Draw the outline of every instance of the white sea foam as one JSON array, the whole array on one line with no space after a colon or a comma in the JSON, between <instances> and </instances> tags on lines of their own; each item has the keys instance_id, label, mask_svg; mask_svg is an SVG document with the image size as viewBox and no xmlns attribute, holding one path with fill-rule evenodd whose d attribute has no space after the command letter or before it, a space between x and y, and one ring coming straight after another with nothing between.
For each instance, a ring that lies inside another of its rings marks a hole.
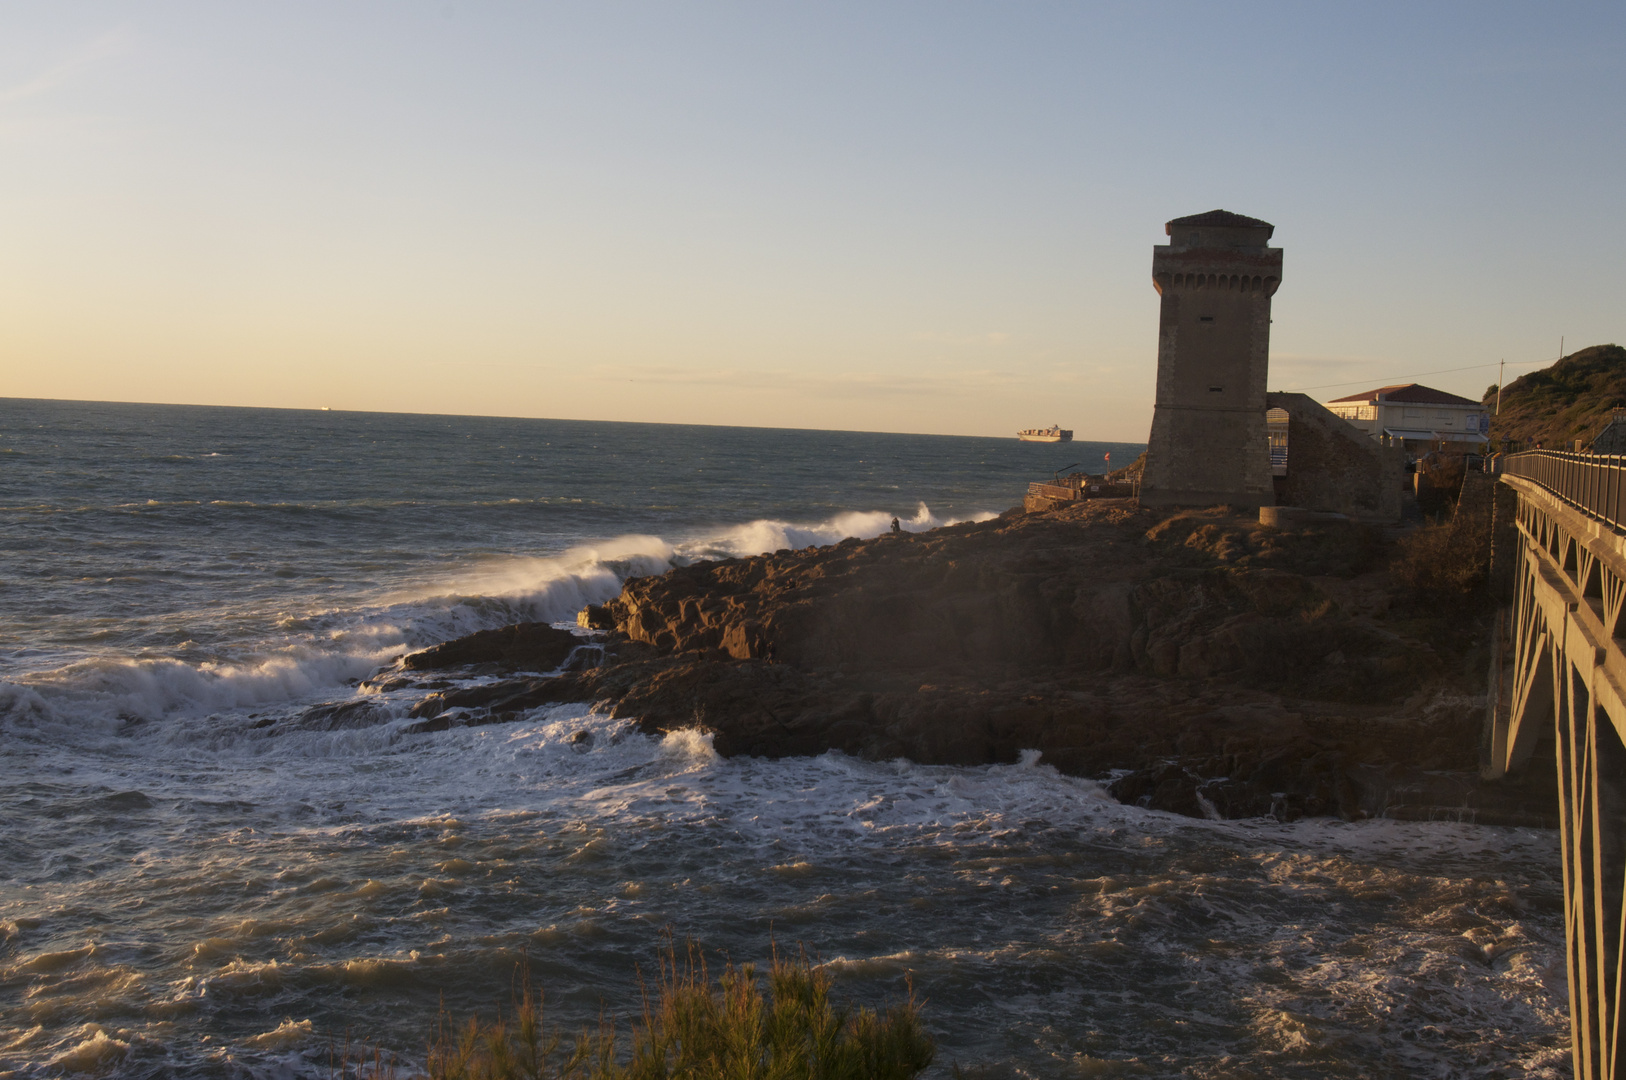
<instances>
[{"instance_id":1,"label":"white sea foam","mask_svg":"<svg viewBox=\"0 0 1626 1080\"><path fill-rule=\"evenodd\" d=\"M584 604L605 602L617 595L626 579L657 574L699 561L756 555L780 550L832 544L849 537L870 538L888 531L893 517L885 512L848 512L808 525L764 518L673 542L650 535L626 535L598 543L574 547L558 555L496 559L460 571L425 591L398 594L387 599L393 616L419 634L431 632L448 637L490 624L494 619L509 621L519 618L556 622L571 620ZM899 521L901 530L920 532L966 520L987 520L997 515L982 512L966 519L938 517L922 502L913 516Z\"/></svg>"},{"instance_id":2,"label":"white sea foam","mask_svg":"<svg viewBox=\"0 0 1626 1080\"><path fill-rule=\"evenodd\" d=\"M463 570L425 591L395 594L384 601L391 619L419 638L429 634L441 639L478 629L522 619L553 622L570 621L584 605L611 600L629 578L663 573L679 563L678 550L657 536L626 535L599 544L576 546L558 555L489 560Z\"/></svg>"},{"instance_id":3,"label":"white sea foam","mask_svg":"<svg viewBox=\"0 0 1626 1080\"><path fill-rule=\"evenodd\" d=\"M281 616L265 627L262 638L205 661L165 657L96 657L0 681L0 714L14 720L50 716L102 719L162 717L312 702L334 695L402 653L472 632L522 621L571 622L581 607L614 599L628 578L658 574L693 562L833 543L848 537L872 537L888 530L892 519L885 512L849 512L809 525L761 519L672 543L652 535L627 535L545 556L486 559L424 588L385 596L375 603L353 608ZM960 520L938 517L924 503L899 527L916 533Z\"/></svg>"},{"instance_id":4,"label":"white sea foam","mask_svg":"<svg viewBox=\"0 0 1626 1080\"><path fill-rule=\"evenodd\" d=\"M779 760L718 757L707 735L690 729L643 736L629 723L573 705L537 709L513 724L409 735L398 721L358 730L262 732L233 717L179 716L103 742L89 755L61 746L79 784L123 791L135 783L156 806L183 803L226 815L237 830L228 846L207 826L185 844L151 833L168 866L127 885L138 894L170 878L171 905L275 872L254 902L270 938L232 917L202 916L181 976L158 974L200 1012L254 1004L307 1016L334 984L390 988L442 977L453 964L503 972L529 941L553 957L603 956L596 943L609 925L661 921L705 905L727 923L772 922L784 942L845 924L873 905L895 913L871 952L856 937L827 958L840 977L886 987L910 971L935 984L933 1010L964 1009L963 982L1020 989L1021 971L1068 985L1089 973L1102 940L1118 943L1115 963L1178 964L1206 986L1232 987L1225 1007L1243 1019L1180 1014L1204 1030L1240 1024L1266 1055L1289 1059L1372 1038L1360 1010L1406 1017L1407 1030L1454 1017L1487 1017L1499 1032L1544 1030L1558 1022L1545 977L1563 937L1506 914L1506 887L1452 876L1454 861L1517 873L1548 863L1543 834L1444 823L1202 822L1116 803L1098 782L1062 775L1031 750L1013 764L967 768L859 760L838 754ZM57 1044L51 1059L117 1067L124 1052L86 1033ZM303 1043L303 1020L244 1034L243 1052L281 1054ZM1008 995L990 1025L1035 1033L1051 1005ZM984 911L945 936L951 909L909 907L941 894ZM80 945L39 962L65 977L99 961ZM1382 896L1392 928L1357 912L1325 916L1369 894ZM1183 1043L1181 1056L1212 1061L1236 1050L1213 1038ZM1413 1056L1414 1075L1438 1075L1446 1053L1426 1048ZM982 937L989 902L1005 913L998 935ZM1292 973L1293 982L1256 979L1261 964ZM1057 890L1076 899L1039 916ZM76 993L67 978L44 994ZM109 881L106 904L127 888ZM1344 922L1365 919L1354 938Z\"/></svg>"},{"instance_id":5,"label":"white sea foam","mask_svg":"<svg viewBox=\"0 0 1626 1080\"><path fill-rule=\"evenodd\" d=\"M312 1022L308 1019L295 1021L291 1018L285 1018L279 1026L245 1040L245 1045L258 1049L282 1049L301 1045L314 1041L315 1035Z\"/></svg>"},{"instance_id":6,"label":"white sea foam","mask_svg":"<svg viewBox=\"0 0 1626 1080\"><path fill-rule=\"evenodd\" d=\"M101 1027L95 1027L88 1037L63 1053L51 1062L53 1068L67 1074L99 1073L106 1071L129 1054L130 1044L123 1040L109 1036Z\"/></svg>"},{"instance_id":7,"label":"white sea foam","mask_svg":"<svg viewBox=\"0 0 1626 1080\"><path fill-rule=\"evenodd\" d=\"M889 531L893 515L880 511L843 513L816 524L795 524L777 520L758 520L688 541L678 546L680 555L705 558L750 556L779 550L828 545L850 537L871 538ZM965 518L943 518L933 514L925 503L920 503L913 517L899 519L900 529L910 532L921 532L966 520L980 521L998 516L988 511Z\"/></svg>"},{"instance_id":8,"label":"white sea foam","mask_svg":"<svg viewBox=\"0 0 1626 1080\"><path fill-rule=\"evenodd\" d=\"M328 692L375 670L387 658L388 650L324 651L306 646L243 661L193 664L171 659L94 659L34 676L23 686L0 684L0 704L10 702L10 713L56 717L152 719L177 713L202 713L300 701Z\"/></svg>"}]
</instances>

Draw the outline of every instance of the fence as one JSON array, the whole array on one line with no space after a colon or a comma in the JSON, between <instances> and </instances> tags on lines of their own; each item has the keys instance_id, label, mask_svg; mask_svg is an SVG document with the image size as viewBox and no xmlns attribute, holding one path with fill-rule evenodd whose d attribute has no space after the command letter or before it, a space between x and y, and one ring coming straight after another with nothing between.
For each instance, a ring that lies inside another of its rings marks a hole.
<instances>
[{"instance_id":1,"label":"fence","mask_svg":"<svg viewBox=\"0 0 1626 1080\"><path fill-rule=\"evenodd\" d=\"M1139 478L1110 482L1103 479L1080 476L1069 476L1056 481L1042 482L1029 482L1028 497L1064 501L1076 501L1093 498L1135 497L1139 492Z\"/></svg>"},{"instance_id":2,"label":"fence","mask_svg":"<svg viewBox=\"0 0 1626 1080\"><path fill-rule=\"evenodd\" d=\"M1582 512L1619 530L1626 531L1626 456L1539 450L1506 455L1497 460L1496 470L1499 474L1520 477L1536 483Z\"/></svg>"},{"instance_id":3,"label":"fence","mask_svg":"<svg viewBox=\"0 0 1626 1080\"><path fill-rule=\"evenodd\" d=\"M1081 496L1080 484L1072 483L1030 482L1028 486L1028 496L1060 500L1078 500Z\"/></svg>"}]
</instances>

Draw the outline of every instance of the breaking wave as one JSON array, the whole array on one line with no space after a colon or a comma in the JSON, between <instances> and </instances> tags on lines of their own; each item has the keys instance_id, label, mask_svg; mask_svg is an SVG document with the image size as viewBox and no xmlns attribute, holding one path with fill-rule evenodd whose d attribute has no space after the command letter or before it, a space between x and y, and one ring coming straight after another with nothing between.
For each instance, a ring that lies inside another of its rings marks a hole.
<instances>
[{"instance_id":1,"label":"breaking wave","mask_svg":"<svg viewBox=\"0 0 1626 1080\"><path fill-rule=\"evenodd\" d=\"M420 589L386 595L370 606L281 616L257 638L199 657L191 641L169 656L93 656L0 683L0 716L126 720L271 706L320 699L365 677L401 654L476 631L526 621L569 623L586 604L604 603L619 594L625 580L695 563L833 543L849 537L871 538L891 529L891 514L854 511L807 525L764 518L672 542L657 536L634 534L572 547L556 555L491 559L464 567ZM901 529L916 533L963 520L937 516L922 502L913 516L898 521ZM992 512L969 519L988 520Z\"/></svg>"}]
</instances>

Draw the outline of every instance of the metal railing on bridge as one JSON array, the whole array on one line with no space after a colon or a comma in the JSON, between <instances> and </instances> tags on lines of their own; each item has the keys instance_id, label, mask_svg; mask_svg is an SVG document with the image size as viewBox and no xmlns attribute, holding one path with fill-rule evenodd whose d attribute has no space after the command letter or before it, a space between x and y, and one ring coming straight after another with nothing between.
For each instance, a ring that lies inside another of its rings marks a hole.
<instances>
[{"instance_id":1,"label":"metal railing on bridge","mask_svg":"<svg viewBox=\"0 0 1626 1080\"><path fill-rule=\"evenodd\" d=\"M1626 456L1536 450L1507 455L1496 459L1498 474L1521 477L1539 485L1582 512L1619 530L1626 531Z\"/></svg>"}]
</instances>

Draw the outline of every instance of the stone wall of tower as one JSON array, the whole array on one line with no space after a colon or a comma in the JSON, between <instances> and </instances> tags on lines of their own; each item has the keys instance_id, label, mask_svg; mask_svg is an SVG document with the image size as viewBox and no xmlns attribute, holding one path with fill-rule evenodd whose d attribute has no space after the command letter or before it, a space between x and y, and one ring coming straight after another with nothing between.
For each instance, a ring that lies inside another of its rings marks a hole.
<instances>
[{"instance_id":1,"label":"stone wall of tower","mask_svg":"<svg viewBox=\"0 0 1626 1080\"><path fill-rule=\"evenodd\" d=\"M1264 246L1272 228L1261 221L1252 228L1182 228L1179 219L1169 225L1170 244L1154 247L1153 280L1161 299L1156 403L1140 497L1143 505L1158 506L1229 504L1249 508L1274 504L1265 415L1271 300L1281 278L1282 249Z\"/></svg>"}]
</instances>

